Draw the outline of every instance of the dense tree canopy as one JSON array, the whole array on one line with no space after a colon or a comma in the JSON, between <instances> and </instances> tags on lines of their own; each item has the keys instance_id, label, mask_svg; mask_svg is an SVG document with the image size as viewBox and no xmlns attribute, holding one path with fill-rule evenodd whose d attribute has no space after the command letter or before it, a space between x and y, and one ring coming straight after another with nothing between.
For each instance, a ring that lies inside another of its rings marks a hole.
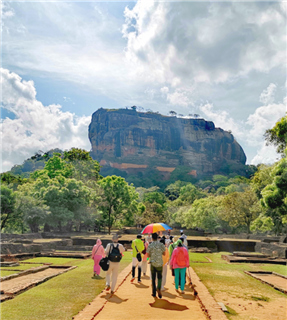
<instances>
[{"instance_id":1,"label":"dense tree canopy","mask_svg":"<svg viewBox=\"0 0 287 320\"><path fill-rule=\"evenodd\" d=\"M228 194L222 198L220 211L219 215L221 219L228 222L230 226L235 227L246 226L247 233L250 233L250 228L252 221L257 218L261 211L260 205L255 193L251 187L247 187L244 192L236 192Z\"/></svg>"},{"instance_id":2,"label":"dense tree canopy","mask_svg":"<svg viewBox=\"0 0 287 320\"><path fill-rule=\"evenodd\" d=\"M1 230L12 220L16 218L15 215L15 205L16 201L15 197L15 193L5 185L1 185Z\"/></svg>"},{"instance_id":3,"label":"dense tree canopy","mask_svg":"<svg viewBox=\"0 0 287 320\"><path fill-rule=\"evenodd\" d=\"M282 117L275 125L272 129L268 129L265 133L265 137L267 144L272 144L276 146L277 146L277 152L285 156L284 150L286 149L287 145L287 115L284 116L286 117Z\"/></svg>"},{"instance_id":4,"label":"dense tree canopy","mask_svg":"<svg viewBox=\"0 0 287 320\"><path fill-rule=\"evenodd\" d=\"M138 194L135 192L135 188L127 183L124 178L115 176L108 176L98 181L98 183L103 192L102 195L102 199L98 206L102 213L102 216L108 228L109 234L114 223L120 219L125 221L129 226L133 221L133 213L137 213L138 209L138 204L136 200L138 199Z\"/></svg>"}]
</instances>

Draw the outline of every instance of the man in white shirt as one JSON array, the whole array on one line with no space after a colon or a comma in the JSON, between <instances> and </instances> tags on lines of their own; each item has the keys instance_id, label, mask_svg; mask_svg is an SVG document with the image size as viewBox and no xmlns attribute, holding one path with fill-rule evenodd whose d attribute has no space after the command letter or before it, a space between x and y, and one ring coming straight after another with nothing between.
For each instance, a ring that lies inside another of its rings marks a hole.
<instances>
[{"instance_id":1,"label":"man in white shirt","mask_svg":"<svg viewBox=\"0 0 287 320\"><path fill-rule=\"evenodd\" d=\"M118 275L119 263L120 262L117 262L109 261L109 268L106 274L106 291L109 291L111 288L111 294L113 294L115 290ZM112 240L113 242L108 244L105 250L105 253L108 258L109 254L114 250L118 250L121 255L125 250L125 249L122 244L118 243L118 235L114 234L116 235L113 235ZM110 283L110 278L111 280L111 286Z\"/></svg>"}]
</instances>

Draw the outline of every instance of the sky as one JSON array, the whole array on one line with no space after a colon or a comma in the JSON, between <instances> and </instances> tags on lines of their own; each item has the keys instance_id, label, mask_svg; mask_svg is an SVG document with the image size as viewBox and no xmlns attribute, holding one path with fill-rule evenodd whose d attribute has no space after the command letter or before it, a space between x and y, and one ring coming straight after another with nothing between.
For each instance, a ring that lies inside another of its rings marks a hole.
<instances>
[{"instance_id":1,"label":"sky","mask_svg":"<svg viewBox=\"0 0 287 320\"><path fill-rule=\"evenodd\" d=\"M44 152L56 148L66 150L75 147L90 150L91 146L88 137L88 128L93 113L100 108L124 108L134 106L168 115L171 110L182 116L197 115L225 130L230 130L247 155L247 164L273 163L280 158L273 146L266 146L263 133L274 126L276 122L286 114L287 109L286 86L286 23L287 3L276 1L232 1L211 2L185 1L135 1L131 2L113 1L44 1L13 1L2 1L2 52L1 75L2 100L1 110L2 172L9 170L40 150Z\"/></svg>"}]
</instances>

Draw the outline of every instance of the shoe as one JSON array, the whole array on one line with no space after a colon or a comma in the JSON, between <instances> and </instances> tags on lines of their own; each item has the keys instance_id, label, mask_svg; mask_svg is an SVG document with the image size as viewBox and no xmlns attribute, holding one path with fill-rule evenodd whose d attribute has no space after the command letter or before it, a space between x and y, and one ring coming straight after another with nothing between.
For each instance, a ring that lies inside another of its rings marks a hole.
<instances>
[{"instance_id":1,"label":"shoe","mask_svg":"<svg viewBox=\"0 0 287 320\"><path fill-rule=\"evenodd\" d=\"M185 294L185 290L184 292L182 289L181 294Z\"/></svg>"},{"instance_id":2,"label":"shoe","mask_svg":"<svg viewBox=\"0 0 287 320\"><path fill-rule=\"evenodd\" d=\"M138 280L138 283L141 283L141 280Z\"/></svg>"},{"instance_id":3,"label":"shoe","mask_svg":"<svg viewBox=\"0 0 287 320\"><path fill-rule=\"evenodd\" d=\"M176 292L179 293L179 289L175 289Z\"/></svg>"},{"instance_id":4,"label":"shoe","mask_svg":"<svg viewBox=\"0 0 287 320\"><path fill-rule=\"evenodd\" d=\"M144 276L147 274L143 273Z\"/></svg>"},{"instance_id":5,"label":"shoe","mask_svg":"<svg viewBox=\"0 0 287 320\"><path fill-rule=\"evenodd\" d=\"M161 290L157 289L158 296L161 300L162 297Z\"/></svg>"},{"instance_id":6,"label":"shoe","mask_svg":"<svg viewBox=\"0 0 287 320\"><path fill-rule=\"evenodd\" d=\"M110 286L108 285L107 285L105 290L108 291L110 290Z\"/></svg>"},{"instance_id":7,"label":"shoe","mask_svg":"<svg viewBox=\"0 0 287 320\"><path fill-rule=\"evenodd\" d=\"M111 294L114 294L115 292L116 291L111 291Z\"/></svg>"},{"instance_id":8,"label":"shoe","mask_svg":"<svg viewBox=\"0 0 287 320\"><path fill-rule=\"evenodd\" d=\"M134 282L135 278L133 278L132 277L131 282Z\"/></svg>"},{"instance_id":9,"label":"shoe","mask_svg":"<svg viewBox=\"0 0 287 320\"><path fill-rule=\"evenodd\" d=\"M153 297L156 297L156 295L152 294Z\"/></svg>"}]
</instances>

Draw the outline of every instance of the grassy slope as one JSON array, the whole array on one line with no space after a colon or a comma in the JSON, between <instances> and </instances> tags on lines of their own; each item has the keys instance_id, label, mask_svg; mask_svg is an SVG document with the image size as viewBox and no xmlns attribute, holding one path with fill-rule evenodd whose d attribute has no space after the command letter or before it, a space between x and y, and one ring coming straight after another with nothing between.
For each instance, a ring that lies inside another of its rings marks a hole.
<instances>
[{"instance_id":1,"label":"grassy slope","mask_svg":"<svg viewBox=\"0 0 287 320\"><path fill-rule=\"evenodd\" d=\"M54 278L42 284L23 293L11 300L4 302L1 307L1 318L7 320L36 320L40 319L63 320L70 319L81 310L101 292L105 286L105 274L103 271L101 274L102 279L96 279L92 278L93 274L93 263L92 259L85 260L62 258L37 258L26 261L37 262L51 262L60 265L71 265L79 267ZM120 264L120 271L124 269L131 261L131 255L128 251L124 256Z\"/></svg>"}]
</instances>

